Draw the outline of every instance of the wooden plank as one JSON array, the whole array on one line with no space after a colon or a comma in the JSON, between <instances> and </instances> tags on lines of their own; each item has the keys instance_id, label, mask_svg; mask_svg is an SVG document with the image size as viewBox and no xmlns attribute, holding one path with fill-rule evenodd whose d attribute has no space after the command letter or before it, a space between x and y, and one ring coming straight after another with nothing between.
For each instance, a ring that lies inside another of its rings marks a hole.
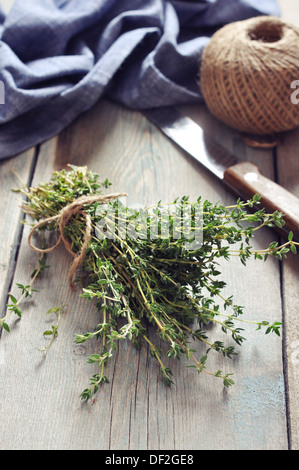
<instances>
[{"instance_id":1,"label":"wooden plank","mask_svg":"<svg viewBox=\"0 0 299 470\"><path fill-rule=\"evenodd\" d=\"M21 155L0 161L0 178L1 182L0 189L0 212L1 216L0 237L0 299L1 317L3 313L7 299L7 293L10 286L15 266L16 258L22 230L22 226L20 222L22 218L20 207L21 196L17 196L12 191L13 188L19 188L21 184L16 174L20 177L25 184L30 184L30 180L34 165L34 150L30 150Z\"/></svg>"},{"instance_id":2,"label":"wooden plank","mask_svg":"<svg viewBox=\"0 0 299 470\"><path fill-rule=\"evenodd\" d=\"M224 391L221 382L205 376L197 376L184 360L171 364L176 382L175 388L167 388L161 383L156 366L144 345L139 352L128 343L120 344L116 356L106 370L112 382L103 388L92 402L85 404L80 402L79 395L94 372L92 366L85 364L87 356L96 350L96 343L74 346L74 333L82 333L98 324L97 313L89 303L70 292L66 276L70 259L61 246L50 255L47 262L52 266L37 284L40 291L24 309L23 319L12 325L12 333L3 335L6 361L0 368L1 419L0 440L2 449L153 449L287 449L287 440L281 343L278 337L264 336L261 332L255 333L253 328L246 328L245 335L248 339L239 356L228 364L215 354L210 367L235 372L236 386ZM52 170L64 167L67 163L84 164L113 182L113 190L129 191L129 203L151 203L161 199L166 202L179 195L189 194L192 199L201 194L203 198L230 202L234 200L217 181L164 137L141 115L106 101L102 101L59 136L43 145L38 158L33 184L48 179ZM228 291L242 305L247 305L247 319L281 320L281 306L278 262L274 261L250 263L246 269L236 259L222 264L223 276L229 286ZM215 133L226 145L253 160L258 160L265 174L273 176L272 152L259 152L245 148L236 134L223 127L198 109L189 110L213 128ZM66 302L69 306L62 318L59 336L44 358L37 349L45 344L41 334L47 327L46 309ZM22 281L33 268L37 258L27 246L28 229L25 227L14 282ZM265 247L276 236L269 230L264 230L254 241L256 247Z\"/></svg>"},{"instance_id":3,"label":"wooden plank","mask_svg":"<svg viewBox=\"0 0 299 470\"><path fill-rule=\"evenodd\" d=\"M299 418L299 322L298 314L299 294L299 261L298 256L291 256L283 262L282 273L283 291L285 332L284 336L285 340L285 350L284 348L287 376L288 399L290 426L290 431L291 447L294 451L299 449L299 430L298 426ZM283 138L283 142L278 149L278 171L280 184L281 184L299 197L299 162L298 157L299 135L299 129L286 133Z\"/></svg>"},{"instance_id":4,"label":"wooden plank","mask_svg":"<svg viewBox=\"0 0 299 470\"><path fill-rule=\"evenodd\" d=\"M284 354L286 378L288 411L289 422L290 448L293 450L299 450L299 361L298 310L299 296L298 292L299 280L299 261L298 257L292 256L283 262L282 271L282 285L284 316L285 329L284 334ZM299 197L299 167L298 156L299 130L297 129L283 135L282 141L278 148L277 157L277 165L279 178L279 182L285 187ZM295 0L279 0L283 19L299 27L299 13L298 2Z\"/></svg>"}]
</instances>

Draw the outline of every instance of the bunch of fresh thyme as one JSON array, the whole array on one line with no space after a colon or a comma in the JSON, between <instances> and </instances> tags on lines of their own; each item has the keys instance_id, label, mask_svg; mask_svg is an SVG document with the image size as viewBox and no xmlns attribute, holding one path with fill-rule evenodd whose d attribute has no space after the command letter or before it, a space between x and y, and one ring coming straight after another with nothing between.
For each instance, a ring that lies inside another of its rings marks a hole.
<instances>
[{"instance_id":1,"label":"bunch of fresh thyme","mask_svg":"<svg viewBox=\"0 0 299 470\"><path fill-rule=\"evenodd\" d=\"M64 235L75 255L81 253L86 236L86 216L91 222L90 236L76 281L81 290L81 296L94 302L99 312L99 321L93 331L75 335L75 343L83 343L93 338L101 338L100 349L88 358L88 362L97 364L100 371L91 378L89 387L82 392L81 398L87 400L96 393L100 385L108 381L105 372L105 366L115 351L119 340L128 339L139 348L141 341L146 342L153 358L157 359L162 377L167 385L172 384L172 371L165 365L162 351L147 337L147 324L153 325L157 334L167 346L166 357L175 358L185 355L197 371L221 378L226 388L234 383L230 374L223 374L221 370L212 373L206 369L209 352L216 351L229 358L236 354L234 345L226 346L221 340L209 341L207 325L214 323L224 332L230 335L236 344L241 345L245 338L237 322L247 321L240 317L243 313L243 307L236 305L232 296L226 299L221 293L226 284L219 279L219 259L237 255L244 265L249 257L265 260L269 255L282 259L290 249L295 253L297 243L293 241L291 232L287 242L280 246L275 242L264 250L256 251L250 246L250 240L258 229L265 226L283 226L282 213L266 214L262 208L254 213L247 211L260 202L257 196L246 202L238 200L235 205L228 207L200 199L191 203L187 197L180 198L168 205L167 212L161 202L149 209L130 210L118 200L102 204L96 201L85 205L83 210L74 214L64 229ZM98 176L84 167L71 166L70 171L63 170L54 172L49 182L40 184L37 188L21 188L27 199L22 206L24 212L38 222L49 218L53 219L38 227L43 236L46 231L59 230L59 213L79 198L99 194L111 185L108 180L100 182ZM34 279L47 267L43 253L28 285L18 285L23 292L19 300L11 295L7 315L0 321L0 325L8 331L7 317L13 313L21 316L20 303L23 298L32 295ZM265 332L279 334L280 323L256 322L257 329L265 328ZM190 347L190 337L205 345L205 354L198 358L194 349ZM44 333L53 339L58 334L58 322L51 330ZM57 313L59 318L62 307L52 308L48 313ZM187 223L188 231L182 229Z\"/></svg>"}]
</instances>

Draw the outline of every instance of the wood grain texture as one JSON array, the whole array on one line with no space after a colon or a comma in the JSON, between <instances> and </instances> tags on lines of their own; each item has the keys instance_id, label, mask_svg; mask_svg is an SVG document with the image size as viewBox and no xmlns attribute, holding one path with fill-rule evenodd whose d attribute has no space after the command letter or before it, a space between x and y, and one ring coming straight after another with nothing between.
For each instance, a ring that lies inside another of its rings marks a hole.
<instances>
[{"instance_id":1,"label":"wood grain texture","mask_svg":"<svg viewBox=\"0 0 299 470\"><path fill-rule=\"evenodd\" d=\"M25 184L30 184L31 175L34 165L34 150L31 150L21 155L0 162L0 178L1 182L0 191L0 212L1 216L0 235L0 305L1 311L0 315L2 318L7 299L7 295L15 266L17 253L22 231L21 220L22 216L20 207L21 195L17 196L12 191L13 188L19 188L22 184L18 178L17 174Z\"/></svg>"},{"instance_id":2,"label":"wood grain texture","mask_svg":"<svg viewBox=\"0 0 299 470\"><path fill-rule=\"evenodd\" d=\"M283 298L284 306L285 340L285 356L287 375L288 395L290 426L291 449L295 450L299 450L299 358L299 318L298 314L299 296L299 261L298 256L291 256L283 262L282 273ZM278 147L278 167L279 181L283 186L291 191L299 198L299 130L297 130L284 134L283 144Z\"/></svg>"},{"instance_id":3,"label":"wood grain texture","mask_svg":"<svg viewBox=\"0 0 299 470\"><path fill-rule=\"evenodd\" d=\"M287 387L287 397L289 425L289 432L290 448L293 450L299 450L299 337L298 333L299 329L298 313L299 297L299 262L298 257L292 256L283 262L282 271L282 286L285 330L284 335L285 344L284 349L285 366ZM277 170L279 183L299 198L299 154L298 150L299 138L299 130L297 129L291 132L285 133L277 152ZM299 6L297 0L279 0L283 19L299 27ZM297 105L299 113L299 105Z\"/></svg>"},{"instance_id":4,"label":"wood grain texture","mask_svg":"<svg viewBox=\"0 0 299 470\"><path fill-rule=\"evenodd\" d=\"M159 377L157 365L150 356L146 344L138 351L126 342L120 345L114 358L106 370L111 380L90 403L81 403L79 395L95 371L86 361L88 354L97 351L97 342L74 345L74 333L86 333L98 323L98 312L88 302L69 290L67 275L70 258L60 247L47 258L51 267L36 286L41 291L25 306L22 320L13 322L11 334L3 333L5 360L0 369L0 387L1 403L0 440L2 449L136 449L189 450L198 449L287 449L287 437L281 340L246 327L245 335L248 339L237 357L228 363L215 353L209 367L213 370L234 371L236 384L232 389L224 390L221 381L195 373L184 360L171 363L176 384L174 388L166 388ZM160 199L165 202L185 194L231 203L234 199L217 181L188 156L179 150L140 114L106 101L101 101L59 136L41 147L32 184L48 179L52 169L61 169L69 163L86 165L113 183L112 190L129 192L129 204L137 203L148 204ZM246 268L233 258L229 263L222 263L223 278L228 284L227 293L235 295L235 302L246 306L246 318L281 321L281 309L279 267L278 262L270 258L267 263L251 262ZM270 151L258 151L246 148L238 135L224 127L212 118L204 108L189 107L188 112L209 129L229 148L240 153L244 159L259 162L264 174L273 178L273 159ZM51 306L61 304L69 304L62 318L59 336L45 357L37 350L45 344L42 334L52 320L44 314ZM27 229L25 227L13 282L22 282L35 266L36 258L27 245ZM277 236L269 229L265 229L255 238L254 247L264 247ZM154 332L149 328L149 336L155 341ZM211 331L212 339L217 332Z\"/></svg>"}]
</instances>

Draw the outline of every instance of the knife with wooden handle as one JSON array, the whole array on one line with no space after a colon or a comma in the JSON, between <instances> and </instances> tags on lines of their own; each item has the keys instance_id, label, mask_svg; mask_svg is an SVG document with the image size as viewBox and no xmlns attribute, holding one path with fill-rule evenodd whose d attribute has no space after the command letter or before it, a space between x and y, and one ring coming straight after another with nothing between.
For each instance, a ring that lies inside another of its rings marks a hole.
<instances>
[{"instance_id":1,"label":"knife with wooden handle","mask_svg":"<svg viewBox=\"0 0 299 470\"><path fill-rule=\"evenodd\" d=\"M190 118L181 114L179 110L173 107L142 110L143 114L161 130L166 135L181 148L198 161L220 179L235 194L239 196L244 200L250 199L256 194L260 195L261 199L261 204L265 209L267 213L272 213L278 211L284 214L285 225L282 228L274 227L281 234L286 235L292 230L295 240L299 242L299 199L281 186L262 175L258 167L254 164L247 161L241 161L210 138L206 138L202 128L194 121Z\"/></svg>"}]
</instances>

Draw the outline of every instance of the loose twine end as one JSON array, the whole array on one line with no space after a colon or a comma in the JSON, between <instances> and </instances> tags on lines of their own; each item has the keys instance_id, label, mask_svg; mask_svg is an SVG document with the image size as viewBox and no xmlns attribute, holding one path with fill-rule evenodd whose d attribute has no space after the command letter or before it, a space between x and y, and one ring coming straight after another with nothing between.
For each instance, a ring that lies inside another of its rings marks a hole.
<instances>
[{"instance_id":1,"label":"loose twine end","mask_svg":"<svg viewBox=\"0 0 299 470\"><path fill-rule=\"evenodd\" d=\"M55 250L63 240L66 250L72 255L74 259L69 271L68 280L72 290L76 290L76 287L74 283L74 276L77 269L81 266L91 237L92 225L91 217L83 210L83 206L96 202L105 203L118 198L127 196L127 193L113 193L115 194L87 196L81 196L70 204L63 208L59 214L45 219L37 223L31 230L28 237L28 244L33 250L39 253L49 253ZM86 226L83 245L80 252L76 253L72 250L70 241L64 235L65 228L72 217L79 213L85 218ZM32 237L38 228L46 224L59 219L59 230L60 234L58 240L54 246L45 249L37 248L31 241Z\"/></svg>"}]
</instances>

